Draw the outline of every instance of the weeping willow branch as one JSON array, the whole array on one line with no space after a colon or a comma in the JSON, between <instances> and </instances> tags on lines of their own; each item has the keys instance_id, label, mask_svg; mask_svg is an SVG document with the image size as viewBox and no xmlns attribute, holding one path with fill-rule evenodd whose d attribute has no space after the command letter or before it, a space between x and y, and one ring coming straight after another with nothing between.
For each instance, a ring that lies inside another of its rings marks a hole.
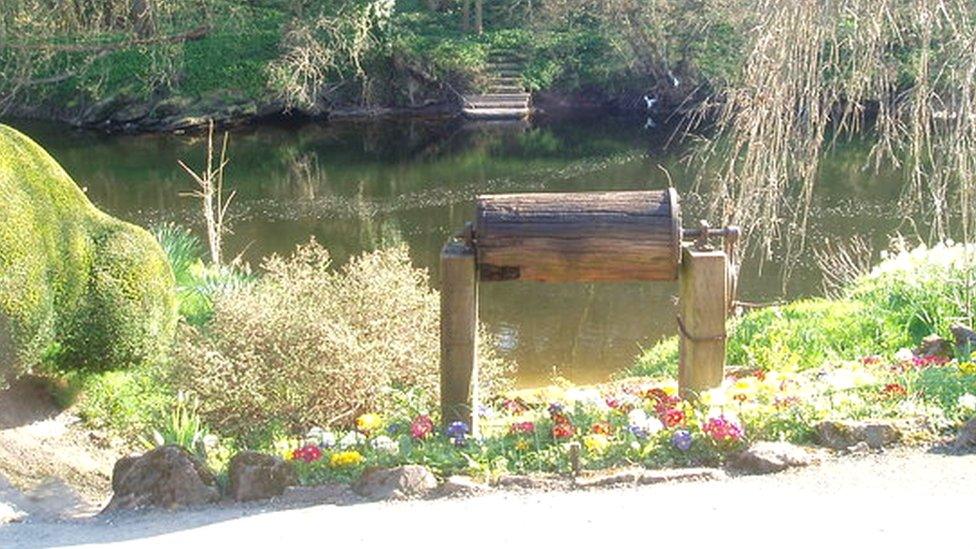
<instances>
[{"instance_id":1,"label":"weeping willow branch","mask_svg":"<svg viewBox=\"0 0 976 549\"><path fill-rule=\"evenodd\" d=\"M751 245L768 257L779 247L791 258L804 251L810 207L822 156L836 139L869 129L875 140L870 162L874 167L899 166L909 175L902 202L902 215L915 217L929 230L929 240L943 240L957 230L967 242L973 234L976 133L976 6L965 0L838 0L821 2L786 0L739 0L750 27L746 61L736 82L723 92L717 118L718 134L699 151L698 159L706 167L699 185L714 192L710 215L743 227Z\"/></svg>"}]
</instances>

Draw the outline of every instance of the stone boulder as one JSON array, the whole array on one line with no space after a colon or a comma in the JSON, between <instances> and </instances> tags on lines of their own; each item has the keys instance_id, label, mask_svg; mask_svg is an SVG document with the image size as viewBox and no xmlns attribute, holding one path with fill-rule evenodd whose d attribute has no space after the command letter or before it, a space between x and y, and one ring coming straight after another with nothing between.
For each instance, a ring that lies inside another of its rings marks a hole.
<instances>
[{"instance_id":1,"label":"stone boulder","mask_svg":"<svg viewBox=\"0 0 976 549\"><path fill-rule=\"evenodd\" d=\"M959 451L971 451L976 450L976 417L967 421L960 429L952 445L954 450Z\"/></svg>"},{"instance_id":2,"label":"stone boulder","mask_svg":"<svg viewBox=\"0 0 976 549\"><path fill-rule=\"evenodd\" d=\"M476 481L469 476L456 475L450 477L442 484L437 488L437 495L443 497L458 497L471 496L487 492L492 489L489 485Z\"/></svg>"},{"instance_id":3,"label":"stone boulder","mask_svg":"<svg viewBox=\"0 0 976 549\"><path fill-rule=\"evenodd\" d=\"M287 487L297 485L297 477L291 464L278 457L256 452L247 451L236 454L230 461L228 471L228 486L227 495L237 501L247 501L281 496Z\"/></svg>"},{"instance_id":4,"label":"stone boulder","mask_svg":"<svg viewBox=\"0 0 976 549\"><path fill-rule=\"evenodd\" d=\"M814 427L815 434L820 445L837 450L844 450L863 442L871 448L876 449L896 443L902 438L901 430L891 422L883 421L822 421Z\"/></svg>"},{"instance_id":5,"label":"stone boulder","mask_svg":"<svg viewBox=\"0 0 976 549\"><path fill-rule=\"evenodd\" d=\"M801 447L785 442L775 442L759 441L732 457L729 464L732 468L748 474L767 474L779 472L791 467L802 467L818 462L817 457L809 451Z\"/></svg>"},{"instance_id":6,"label":"stone boulder","mask_svg":"<svg viewBox=\"0 0 976 549\"><path fill-rule=\"evenodd\" d=\"M944 357L952 357L954 353L953 344L943 338L937 334L932 334L923 338L915 352L916 356L927 357L939 356Z\"/></svg>"},{"instance_id":7,"label":"stone boulder","mask_svg":"<svg viewBox=\"0 0 976 549\"><path fill-rule=\"evenodd\" d=\"M976 331L962 324L956 323L951 326L950 330L954 337L954 341L957 353L961 355L968 353L976 353Z\"/></svg>"},{"instance_id":8,"label":"stone boulder","mask_svg":"<svg viewBox=\"0 0 976 549\"><path fill-rule=\"evenodd\" d=\"M121 458L114 467L112 483L114 494L105 511L149 507L174 508L212 503L221 499L215 478L203 462L179 446L169 445L156 448L138 457Z\"/></svg>"},{"instance_id":9,"label":"stone boulder","mask_svg":"<svg viewBox=\"0 0 976 549\"><path fill-rule=\"evenodd\" d=\"M406 465L387 469L381 468L370 468L365 471L362 476L353 486L353 490L358 494L369 499L406 499L425 495L437 487L437 480L428 468L420 465Z\"/></svg>"}]
</instances>

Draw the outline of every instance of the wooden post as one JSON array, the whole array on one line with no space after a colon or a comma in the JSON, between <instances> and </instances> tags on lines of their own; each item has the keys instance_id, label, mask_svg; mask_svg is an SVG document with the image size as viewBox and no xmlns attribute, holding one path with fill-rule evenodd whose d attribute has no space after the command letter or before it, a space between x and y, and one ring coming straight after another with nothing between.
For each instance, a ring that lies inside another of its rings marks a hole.
<instances>
[{"instance_id":1,"label":"wooden post","mask_svg":"<svg viewBox=\"0 0 976 549\"><path fill-rule=\"evenodd\" d=\"M470 426L472 435L476 436L478 431L477 416L474 412L477 401L477 345L478 301L477 282L474 250L463 242L451 241L441 251L441 273L442 277L440 334L441 346L440 370L441 374L441 415L445 426L455 421L463 421Z\"/></svg>"},{"instance_id":2,"label":"wooden post","mask_svg":"<svg viewBox=\"0 0 976 549\"><path fill-rule=\"evenodd\" d=\"M717 387L721 384L724 374L726 346L726 334L725 329L727 306L727 258L724 252L716 250L704 251L685 246L682 251L679 279L679 332L680 336L679 389L682 398L693 398L705 390Z\"/></svg>"}]
</instances>

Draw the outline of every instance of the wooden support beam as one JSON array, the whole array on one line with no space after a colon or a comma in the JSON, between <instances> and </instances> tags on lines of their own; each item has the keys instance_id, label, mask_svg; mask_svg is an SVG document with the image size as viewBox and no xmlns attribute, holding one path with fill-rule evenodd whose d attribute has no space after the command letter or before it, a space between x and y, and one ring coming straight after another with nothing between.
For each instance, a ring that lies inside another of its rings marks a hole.
<instances>
[{"instance_id":1,"label":"wooden support beam","mask_svg":"<svg viewBox=\"0 0 976 549\"><path fill-rule=\"evenodd\" d=\"M472 435L476 436L478 431L477 416L474 412L477 402L477 374L478 293L474 250L462 242L452 241L445 245L441 253L441 317L440 321L441 359L441 416L445 426L455 421L463 421L470 426Z\"/></svg>"},{"instance_id":2,"label":"wooden support beam","mask_svg":"<svg viewBox=\"0 0 976 549\"><path fill-rule=\"evenodd\" d=\"M724 252L715 250L703 251L685 246L682 251L679 279L679 333L680 337L679 390L682 398L694 398L703 391L720 386L724 375L726 348L726 319L728 292L727 258Z\"/></svg>"}]
</instances>

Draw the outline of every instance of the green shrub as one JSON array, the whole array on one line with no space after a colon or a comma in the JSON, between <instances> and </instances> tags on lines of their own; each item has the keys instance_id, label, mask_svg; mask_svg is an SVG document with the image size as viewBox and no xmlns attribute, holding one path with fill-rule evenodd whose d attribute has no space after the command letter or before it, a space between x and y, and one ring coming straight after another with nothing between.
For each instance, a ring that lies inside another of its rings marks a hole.
<instances>
[{"instance_id":1,"label":"green shrub","mask_svg":"<svg viewBox=\"0 0 976 549\"><path fill-rule=\"evenodd\" d=\"M815 299L800 300L790 304L753 311L730 323L731 336L728 345L728 363L776 370L803 369L820 366L827 360L848 360L874 354L891 354L901 348L914 346L925 336L934 333L949 337L949 325L957 321L971 322L976 281L976 258L971 247L938 245L932 248L922 247L897 253L854 281L837 300ZM644 352L627 374L648 375L673 374L678 360L677 338L662 341Z\"/></svg>"},{"instance_id":2,"label":"green shrub","mask_svg":"<svg viewBox=\"0 0 976 549\"><path fill-rule=\"evenodd\" d=\"M157 359L170 344L176 320L172 272L159 245L147 231L111 217L96 209L63 169L40 146L12 128L0 125L0 252L0 370L17 375L39 366L45 358L61 369L106 369L128 367Z\"/></svg>"},{"instance_id":3,"label":"green shrub","mask_svg":"<svg viewBox=\"0 0 976 549\"><path fill-rule=\"evenodd\" d=\"M166 224L155 229L154 234L166 254L174 274L179 315L190 324L199 326L209 321L212 316L214 295L218 293L248 282L253 279L248 267L232 264L217 267L205 264L202 258L204 249L199 239L187 229L174 224Z\"/></svg>"},{"instance_id":4,"label":"green shrub","mask_svg":"<svg viewBox=\"0 0 976 549\"><path fill-rule=\"evenodd\" d=\"M77 402L76 409L79 415L90 427L110 430L131 440L147 434L175 404L176 391L169 383L167 366L162 362L145 364L126 370L90 373L76 377L72 380L78 384L81 395Z\"/></svg>"},{"instance_id":5,"label":"green shrub","mask_svg":"<svg viewBox=\"0 0 976 549\"><path fill-rule=\"evenodd\" d=\"M178 341L174 374L178 386L199 396L205 422L222 434L253 440L271 425L294 431L315 425L346 424L365 411L386 411L395 400L385 396L398 387L420 388L430 408L435 405L438 385L438 335L439 301L436 292L429 289L426 272L412 268L404 246L363 254L336 271L331 268L327 251L314 242L298 248L291 258L272 257L263 264L264 274L252 283L215 295L213 319L201 328L186 327ZM498 385L503 366L486 345L481 352L481 376L488 392Z\"/></svg>"}]
</instances>

